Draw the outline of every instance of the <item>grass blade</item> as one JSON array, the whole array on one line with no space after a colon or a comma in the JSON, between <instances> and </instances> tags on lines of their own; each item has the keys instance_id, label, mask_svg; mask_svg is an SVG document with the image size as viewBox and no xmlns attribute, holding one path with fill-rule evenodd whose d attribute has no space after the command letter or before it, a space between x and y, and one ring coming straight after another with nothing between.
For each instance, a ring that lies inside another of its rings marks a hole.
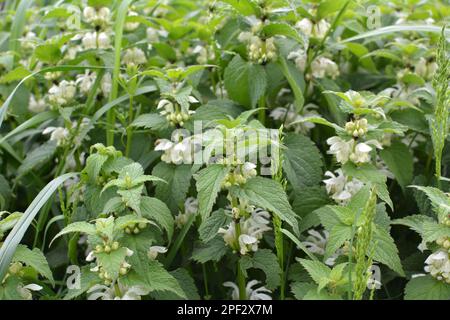
<instances>
[{"instance_id":1,"label":"grass blade","mask_svg":"<svg viewBox=\"0 0 450 320\"><path fill-rule=\"evenodd\" d=\"M0 279L3 279L8 269L16 249L34 218L60 185L69 178L75 177L78 173L68 173L54 179L43 188L35 198L6 238L0 250Z\"/></svg>"}]
</instances>

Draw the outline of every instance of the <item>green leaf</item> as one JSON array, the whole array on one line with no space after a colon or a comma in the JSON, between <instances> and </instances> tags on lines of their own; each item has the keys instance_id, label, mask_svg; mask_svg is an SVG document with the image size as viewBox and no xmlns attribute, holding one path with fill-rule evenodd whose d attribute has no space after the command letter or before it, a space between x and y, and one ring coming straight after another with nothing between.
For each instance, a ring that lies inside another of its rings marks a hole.
<instances>
[{"instance_id":1,"label":"green leaf","mask_svg":"<svg viewBox=\"0 0 450 320\"><path fill-rule=\"evenodd\" d=\"M285 23L276 22L272 22L267 24L262 28L262 32L264 33L266 37L271 37L279 35L282 36L293 39L300 43L303 43L303 39L299 34L297 30L291 26Z\"/></svg>"},{"instance_id":2,"label":"green leaf","mask_svg":"<svg viewBox=\"0 0 450 320\"><path fill-rule=\"evenodd\" d=\"M170 273L177 281L189 300L201 300L196 286L194 280L186 269L180 268L173 271L170 271ZM152 293L152 297L158 300L179 300L180 298L179 296L169 291L160 291Z\"/></svg>"},{"instance_id":3,"label":"green leaf","mask_svg":"<svg viewBox=\"0 0 450 320\"><path fill-rule=\"evenodd\" d=\"M392 224L397 224L407 226L421 235L423 234L423 226L425 222L434 222L436 221L432 218L428 216L422 215L412 215L400 219L396 219L392 221Z\"/></svg>"},{"instance_id":4,"label":"green leaf","mask_svg":"<svg viewBox=\"0 0 450 320\"><path fill-rule=\"evenodd\" d=\"M273 290L279 286L281 278L281 270L276 256L271 250L267 249L259 249L252 257L246 256L241 257L240 265L244 272L250 268L254 268L262 270L266 276L266 286L269 290Z\"/></svg>"},{"instance_id":5,"label":"green leaf","mask_svg":"<svg viewBox=\"0 0 450 320\"><path fill-rule=\"evenodd\" d=\"M184 202L185 198L190 186L190 182L192 175L190 165L178 165L168 164L164 162L160 162L153 168L152 175L159 177L166 181L168 183L157 182L155 183L156 187L155 193L156 197L163 201L171 209L172 213L177 213L179 207L181 207Z\"/></svg>"},{"instance_id":6,"label":"green leaf","mask_svg":"<svg viewBox=\"0 0 450 320\"><path fill-rule=\"evenodd\" d=\"M291 291L296 299L299 300L303 300L306 294L310 291L317 291L317 285L315 285L311 283L305 282L295 282L291 284Z\"/></svg>"},{"instance_id":7,"label":"green leaf","mask_svg":"<svg viewBox=\"0 0 450 320\"><path fill-rule=\"evenodd\" d=\"M303 93L305 86L303 75L295 66L292 62L288 61L283 57L280 57L279 61L281 70L288 82L290 87L293 92L295 99L295 105L297 110L300 111L304 104L304 98Z\"/></svg>"},{"instance_id":8,"label":"green leaf","mask_svg":"<svg viewBox=\"0 0 450 320\"><path fill-rule=\"evenodd\" d=\"M391 269L396 272L401 276L405 276L400 259L398 254L398 250L393 239L390 235L389 232L381 228L374 226L373 240L372 240L370 252L373 250L373 259L386 265Z\"/></svg>"},{"instance_id":9,"label":"green leaf","mask_svg":"<svg viewBox=\"0 0 450 320\"><path fill-rule=\"evenodd\" d=\"M380 155L384 162L385 162L389 169L393 173L401 187L404 188L412 181L413 175L413 159L412 155L409 151L408 147L404 144L395 140L389 147L387 147L380 151Z\"/></svg>"},{"instance_id":10,"label":"green leaf","mask_svg":"<svg viewBox=\"0 0 450 320\"><path fill-rule=\"evenodd\" d=\"M428 275L424 276L416 277L410 280L406 286L405 291L405 300L446 300L450 299L450 285L436 279Z\"/></svg>"},{"instance_id":11,"label":"green leaf","mask_svg":"<svg viewBox=\"0 0 450 320\"><path fill-rule=\"evenodd\" d=\"M254 108L260 97L264 95L267 84L267 80L266 73L263 66L244 61L239 55L236 55L229 64L225 70L224 77L224 81L225 87L230 97L230 98L243 105L250 108Z\"/></svg>"},{"instance_id":12,"label":"green leaf","mask_svg":"<svg viewBox=\"0 0 450 320\"><path fill-rule=\"evenodd\" d=\"M17 249L15 253L12 261L14 262L18 261L23 263L33 268L40 274L49 280L54 287L54 279L46 258L42 252L37 248L33 248L33 250L28 249L25 245L18 245Z\"/></svg>"},{"instance_id":13,"label":"green leaf","mask_svg":"<svg viewBox=\"0 0 450 320\"><path fill-rule=\"evenodd\" d=\"M326 250L324 256L324 261L331 257L339 248L343 246L346 241L351 239L352 235L352 227L347 225L337 224L332 227L329 236L326 246Z\"/></svg>"},{"instance_id":14,"label":"green leaf","mask_svg":"<svg viewBox=\"0 0 450 320\"><path fill-rule=\"evenodd\" d=\"M331 272L331 269L323 263L319 261L315 261L304 259L297 259L300 263L306 270L313 280L318 284L320 284L323 280L324 279L328 279Z\"/></svg>"},{"instance_id":15,"label":"green leaf","mask_svg":"<svg viewBox=\"0 0 450 320\"><path fill-rule=\"evenodd\" d=\"M288 180L292 184L294 191L298 191L301 187L312 186L320 184L323 177L323 172L322 167L323 165L321 156L319 151L312 141L306 136L299 134L290 133L285 136L284 143L287 149L283 149L284 156L283 159L283 168L286 173Z\"/></svg>"},{"instance_id":16,"label":"green leaf","mask_svg":"<svg viewBox=\"0 0 450 320\"><path fill-rule=\"evenodd\" d=\"M262 208L270 211L279 216L283 220L293 227L295 233L298 233L298 225L295 213L293 212L284 190L279 182L267 178L259 177L255 177L248 180L246 184L242 188L238 194L246 199L250 202L250 203Z\"/></svg>"},{"instance_id":17,"label":"green leaf","mask_svg":"<svg viewBox=\"0 0 450 320\"><path fill-rule=\"evenodd\" d=\"M36 47L35 52L36 57L40 60L44 62L51 63L53 64L57 62L61 59L62 55L61 51L58 45L54 44L44 44Z\"/></svg>"},{"instance_id":18,"label":"green leaf","mask_svg":"<svg viewBox=\"0 0 450 320\"><path fill-rule=\"evenodd\" d=\"M415 188L424 192L427 196L431 202L434 211L438 216L441 212L446 213L450 212L450 199L449 197L445 195L445 193L438 189L434 187L416 186L412 186Z\"/></svg>"},{"instance_id":19,"label":"green leaf","mask_svg":"<svg viewBox=\"0 0 450 320\"><path fill-rule=\"evenodd\" d=\"M84 170L87 174L88 178L91 183L96 183L96 178L97 178L104 163L108 160L108 157L109 156L97 153L89 156L86 161L86 165Z\"/></svg>"},{"instance_id":20,"label":"green leaf","mask_svg":"<svg viewBox=\"0 0 450 320\"><path fill-rule=\"evenodd\" d=\"M127 248L123 247L112 251L108 253L103 252L94 254L97 259L97 263L103 267L104 269L112 279L116 279L119 275L119 271L124 261L127 256Z\"/></svg>"},{"instance_id":21,"label":"green leaf","mask_svg":"<svg viewBox=\"0 0 450 320\"><path fill-rule=\"evenodd\" d=\"M159 114L154 113L151 113L147 114L143 114L139 116L135 119L131 125L131 126L138 127L142 127L146 129L159 130L161 130L167 127L167 121L165 117Z\"/></svg>"},{"instance_id":22,"label":"green leaf","mask_svg":"<svg viewBox=\"0 0 450 320\"><path fill-rule=\"evenodd\" d=\"M59 237L65 234L76 232L84 233L88 235L95 235L96 233L96 228L94 225L84 221L79 221L70 224L67 226L56 235L55 236L52 241L51 240L50 247L54 240L55 240Z\"/></svg>"},{"instance_id":23,"label":"green leaf","mask_svg":"<svg viewBox=\"0 0 450 320\"><path fill-rule=\"evenodd\" d=\"M164 202L156 198L144 196L141 200L141 212L143 216L149 219L156 221L160 226L166 230L169 241L172 238L174 227L174 220L172 215L169 209Z\"/></svg>"},{"instance_id":24,"label":"green leaf","mask_svg":"<svg viewBox=\"0 0 450 320\"><path fill-rule=\"evenodd\" d=\"M339 11L347 1L348 0L324 0L326 1L321 1L317 10L317 17L318 19L322 19L334 13Z\"/></svg>"},{"instance_id":25,"label":"green leaf","mask_svg":"<svg viewBox=\"0 0 450 320\"><path fill-rule=\"evenodd\" d=\"M219 164L212 164L198 172L198 173L195 177L198 194L199 208L199 212L203 220L208 217L216 200L218 194L221 188L222 183L229 170L228 168Z\"/></svg>"},{"instance_id":26,"label":"green leaf","mask_svg":"<svg viewBox=\"0 0 450 320\"><path fill-rule=\"evenodd\" d=\"M207 218L202 222L198 230L200 238L205 243L211 240L216 236L219 229L230 222L231 218L226 215L224 209L221 208L215 211Z\"/></svg>"},{"instance_id":27,"label":"green leaf","mask_svg":"<svg viewBox=\"0 0 450 320\"><path fill-rule=\"evenodd\" d=\"M214 261L218 262L227 252L228 248L225 243L221 237L218 236L206 243L198 243L194 249L192 255L191 259L195 261L203 264L209 261Z\"/></svg>"}]
</instances>

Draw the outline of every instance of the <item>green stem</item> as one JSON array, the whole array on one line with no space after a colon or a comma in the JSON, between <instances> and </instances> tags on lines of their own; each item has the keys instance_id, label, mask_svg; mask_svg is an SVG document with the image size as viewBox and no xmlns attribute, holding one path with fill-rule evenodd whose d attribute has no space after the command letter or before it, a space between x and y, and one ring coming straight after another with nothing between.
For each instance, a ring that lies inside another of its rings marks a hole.
<instances>
[{"instance_id":1,"label":"green stem","mask_svg":"<svg viewBox=\"0 0 450 320\"><path fill-rule=\"evenodd\" d=\"M125 155L127 157L129 157L130 152L132 143L133 129L131 125L131 124L133 121L133 96L130 96L129 105L128 116L129 122L126 130L127 132L127 139Z\"/></svg>"},{"instance_id":2,"label":"green stem","mask_svg":"<svg viewBox=\"0 0 450 320\"><path fill-rule=\"evenodd\" d=\"M263 94L259 100L259 106L260 110L258 112L258 118L262 125L263 124L265 127L266 117L265 102L265 97Z\"/></svg>"}]
</instances>

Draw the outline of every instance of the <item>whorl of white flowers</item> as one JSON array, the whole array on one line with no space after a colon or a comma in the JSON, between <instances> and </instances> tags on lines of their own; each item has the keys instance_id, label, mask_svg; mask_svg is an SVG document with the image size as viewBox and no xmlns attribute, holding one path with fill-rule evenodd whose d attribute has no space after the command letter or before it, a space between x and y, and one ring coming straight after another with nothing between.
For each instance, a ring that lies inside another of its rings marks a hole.
<instances>
[{"instance_id":1,"label":"whorl of white flowers","mask_svg":"<svg viewBox=\"0 0 450 320\"><path fill-rule=\"evenodd\" d=\"M175 218L175 223L178 228L182 228L187 222L190 217L198 212L198 201L196 198L192 197L188 197L185 201L184 206L184 212L179 212L179 213Z\"/></svg>"},{"instance_id":2,"label":"whorl of white flowers","mask_svg":"<svg viewBox=\"0 0 450 320\"><path fill-rule=\"evenodd\" d=\"M148 294L149 290L141 286L134 286L128 287L118 283L116 287L115 285L108 286L96 284L87 291L88 295L88 300L99 300L97 299L106 300L141 300L141 297Z\"/></svg>"},{"instance_id":3,"label":"whorl of white flowers","mask_svg":"<svg viewBox=\"0 0 450 320\"><path fill-rule=\"evenodd\" d=\"M31 284L25 285L19 284L17 287L17 291L22 298L22 299L27 300L32 300L32 292L34 292L42 290L43 288L42 286L35 284Z\"/></svg>"},{"instance_id":4,"label":"whorl of white flowers","mask_svg":"<svg viewBox=\"0 0 450 320\"><path fill-rule=\"evenodd\" d=\"M34 32L30 31L28 31L25 36L21 40L20 38L22 48L27 49L34 49L38 43L39 39Z\"/></svg>"},{"instance_id":5,"label":"whorl of white flowers","mask_svg":"<svg viewBox=\"0 0 450 320\"><path fill-rule=\"evenodd\" d=\"M87 32L83 37L81 40L82 45L85 50L94 49L106 49L111 48L110 39L109 35L105 32Z\"/></svg>"},{"instance_id":6,"label":"whorl of white flowers","mask_svg":"<svg viewBox=\"0 0 450 320\"><path fill-rule=\"evenodd\" d=\"M139 27L139 22L126 22L124 28L127 31L133 31ZM129 11L128 13L128 17L133 17L138 16L138 13L134 11Z\"/></svg>"},{"instance_id":7,"label":"whorl of white flowers","mask_svg":"<svg viewBox=\"0 0 450 320\"><path fill-rule=\"evenodd\" d=\"M98 8L97 11L95 8L89 6L85 8L84 7L83 14L84 20L88 23L90 23L94 25L105 26L110 23L110 17L111 13L109 8L105 7Z\"/></svg>"},{"instance_id":8,"label":"whorl of white flowers","mask_svg":"<svg viewBox=\"0 0 450 320\"><path fill-rule=\"evenodd\" d=\"M212 48L199 45L196 45L192 51L193 54L197 55L196 60L197 64L207 64L209 60L214 60L215 58L215 53L213 49Z\"/></svg>"},{"instance_id":9,"label":"whorl of white flowers","mask_svg":"<svg viewBox=\"0 0 450 320\"><path fill-rule=\"evenodd\" d=\"M301 71L305 71L307 59L307 55L306 51L302 49L299 49L295 51L291 51L288 55L287 58L294 61L297 68Z\"/></svg>"},{"instance_id":10,"label":"whorl of white flowers","mask_svg":"<svg viewBox=\"0 0 450 320\"><path fill-rule=\"evenodd\" d=\"M182 127L186 121L190 118L191 115L195 113L195 111L189 109L189 107L183 106L173 102L167 99L163 99L158 102L157 110L160 110L160 114L166 117L167 121L173 126L178 125ZM189 96L187 101L191 104L200 102L193 96Z\"/></svg>"},{"instance_id":11,"label":"whorl of white flowers","mask_svg":"<svg viewBox=\"0 0 450 320\"><path fill-rule=\"evenodd\" d=\"M418 62L416 63L415 68L415 73L417 74L426 80L431 80L436 71L438 67L436 63L437 62L428 62L424 57L420 57Z\"/></svg>"},{"instance_id":12,"label":"whorl of white flowers","mask_svg":"<svg viewBox=\"0 0 450 320\"><path fill-rule=\"evenodd\" d=\"M254 290L254 286L260 283L260 282L256 280L252 280L247 283L246 288L246 299L251 300L272 300L271 296L268 294L272 292L263 286L255 289ZM222 284L225 285L223 286L232 288L232 290L231 295L233 300L239 300L239 289L237 285L233 282L228 281Z\"/></svg>"},{"instance_id":13,"label":"whorl of white flowers","mask_svg":"<svg viewBox=\"0 0 450 320\"><path fill-rule=\"evenodd\" d=\"M95 72L91 72L87 69L84 74L81 74L77 75L76 83L78 86L80 90L80 92L85 94L91 91L97 76Z\"/></svg>"},{"instance_id":14,"label":"whorl of white flowers","mask_svg":"<svg viewBox=\"0 0 450 320\"><path fill-rule=\"evenodd\" d=\"M145 64L147 61L145 54L140 48L134 47L126 50L124 55L122 59L122 63L128 66L135 66Z\"/></svg>"},{"instance_id":15,"label":"whorl of white flowers","mask_svg":"<svg viewBox=\"0 0 450 320\"><path fill-rule=\"evenodd\" d=\"M327 193L331 195L332 199L338 203L343 205L347 204L352 197L354 195L364 186L363 182L355 178L350 178L345 176L341 168L335 171L336 175L329 171L325 171L325 176L330 178L323 180L326 187Z\"/></svg>"},{"instance_id":16,"label":"whorl of white flowers","mask_svg":"<svg viewBox=\"0 0 450 320\"><path fill-rule=\"evenodd\" d=\"M426 273L430 273L430 275L438 280L445 282L450 284L450 260L448 251L440 249L429 256L425 261L426 265L424 269Z\"/></svg>"},{"instance_id":17,"label":"whorl of white flowers","mask_svg":"<svg viewBox=\"0 0 450 320\"><path fill-rule=\"evenodd\" d=\"M277 55L277 49L275 45L275 38L271 37L264 40L250 32L241 32L238 37L239 41L247 44L247 48L249 59L257 63L262 64L276 59Z\"/></svg>"},{"instance_id":18,"label":"whorl of white flowers","mask_svg":"<svg viewBox=\"0 0 450 320\"><path fill-rule=\"evenodd\" d=\"M110 73L105 73L101 81L100 86L102 93L104 96L108 96L110 94L112 87L112 78Z\"/></svg>"},{"instance_id":19,"label":"whorl of white flowers","mask_svg":"<svg viewBox=\"0 0 450 320\"><path fill-rule=\"evenodd\" d=\"M223 238L226 244L235 251L239 251L242 256L250 252L257 252L259 242L262 237L264 232L270 230L269 224L270 215L267 211L257 208L251 211L250 217L241 217L238 222L232 221L227 228L220 228L217 233L223 234ZM240 234L237 238L236 229L236 223L240 224Z\"/></svg>"},{"instance_id":20,"label":"whorl of white flowers","mask_svg":"<svg viewBox=\"0 0 450 320\"><path fill-rule=\"evenodd\" d=\"M48 140L55 141L56 141L58 147L62 145L66 142L69 135L69 130L63 127L54 127L50 126L50 127L45 128L42 133L43 134L45 135L50 134L50 139Z\"/></svg>"},{"instance_id":21,"label":"whorl of white flowers","mask_svg":"<svg viewBox=\"0 0 450 320\"><path fill-rule=\"evenodd\" d=\"M72 101L76 93L76 86L74 81L69 81L63 80L58 85L54 84L48 91L48 99L51 104L62 106L67 104Z\"/></svg>"},{"instance_id":22,"label":"whorl of white flowers","mask_svg":"<svg viewBox=\"0 0 450 320\"><path fill-rule=\"evenodd\" d=\"M45 99L41 98L36 100L35 96L32 94L30 94L29 103L28 108L30 112L37 113L44 111L46 109L47 105L45 101Z\"/></svg>"},{"instance_id":23,"label":"whorl of white flowers","mask_svg":"<svg viewBox=\"0 0 450 320\"><path fill-rule=\"evenodd\" d=\"M311 68L312 76L315 78L319 78L330 77L334 80L338 75L339 77L339 69L336 63L328 58L324 57L319 57L315 59L314 59L311 64Z\"/></svg>"},{"instance_id":24,"label":"whorl of white flowers","mask_svg":"<svg viewBox=\"0 0 450 320\"><path fill-rule=\"evenodd\" d=\"M194 136L187 136L186 133L179 130L175 130L172 134L172 140L164 139L158 139L156 142L155 151L164 151L161 157L161 160L167 163L180 164L188 164L193 162L194 154L198 149L198 145Z\"/></svg>"},{"instance_id":25,"label":"whorl of white flowers","mask_svg":"<svg viewBox=\"0 0 450 320\"><path fill-rule=\"evenodd\" d=\"M325 230L319 231L312 229L308 230L308 236L302 242L309 252L323 256L325 254L325 250L328 242L329 236L329 232ZM333 253L330 257L326 259L325 264L332 266L334 265L337 258L343 253L342 249L338 249L335 253Z\"/></svg>"},{"instance_id":26,"label":"whorl of white flowers","mask_svg":"<svg viewBox=\"0 0 450 320\"><path fill-rule=\"evenodd\" d=\"M313 23L310 19L306 18L303 19L296 23L295 27L308 37L312 37L320 39L322 39L330 28L330 24L325 20L323 19L317 22L318 23Z\"/></svg>"},{"instance_id":27,"label":"whorl of white flowers","mask_svg":"<svg viewBox=\"0 0 450 320\"><path fill-rule=\"evenodd\" d=\"M222 182L222 188L229 188L234 185L240 185L245 184L248 179L257 176L256 166L254 163L248 162L243 163L233 164L234 170L230 171L226 176ZM216 163L227 164L228 160L225 158L221 159L218 159Z\"/></svg>"},{"instance_id":28,"label":"whorl of white flowers","mask_svg":"<svg viewBox=\"0 0 450 320\"><path fill-rule=\"evenodd\" d=\"M380 149L382 149L382 145L378 141L373 139L363 142L358 142L352 139L347 141L338 136L335 136L327 139L327 143L330 147L328 153L336 156L336 159L339 163L344 164L349 160L356 164L368 163L371 159L370 153L373 149L373 147Z\"/></svg>"}]
</instances>

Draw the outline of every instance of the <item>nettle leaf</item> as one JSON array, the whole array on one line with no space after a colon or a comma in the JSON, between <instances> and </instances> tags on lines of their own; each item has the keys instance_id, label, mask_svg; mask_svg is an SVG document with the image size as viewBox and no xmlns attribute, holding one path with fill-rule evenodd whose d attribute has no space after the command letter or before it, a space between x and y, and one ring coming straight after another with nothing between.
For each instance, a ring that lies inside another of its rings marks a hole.
<instances>
[{"instance_id":1,"label":"nettle leaf","mask_svg":"<svg viewBox=\"0 0 450 320\"><path fill-rule=\"evenodd\" d=\"M37 248L33 248L33 250L28 249L25 245L18 245L13 257L12 262L21 262L31 267L44 277L48 279L53 285L55 284L53 276L48 264L47 260L43 253Z\"/></svg>"},{"instance_id":2,"label":"nettle leaf","mask_svg":"<svg viewBox=\"0 0 450 320\"><path fill-rule=\"evenodd\" d=\"M208 217L215 202L218 194L221 188L222 181L223 181L229 170L229 168L225 166L218 164L212 164L198 172L195 177L198 194L199 208L199 212L203 220Z\"/></svg>"},{"instance_id":3,"label":"nettle leaf","mask_svg":"<svg viewBox=\"0 0 450 320\"><path fill-rule=\"evenodd\" d=\"M146 129L159 130L165 129L168 125L168 123L165 117L159 114L155 113L151 113L147 114L143 114L139 116L135 119L131 125L132 126L137 127L141 127Z\"/></svg>"},{"instance_id":4,"label":"nettle leaf","mask_svg":"<svg viewBox=\"0 0 450 320\"><path fill-rule=\"evenodd\" d=\"M291 291L296 299L301 300L303 300L306 294L310 291L316 290L317 292L317 285L316 285L312 283L304 282L295 282L291 284Z\"/></svg>"},{"instance_id":5,"label":"nettle leaf","mask_svg":"<svg viewBox=\"0 0 450 320\"><path fill-rule=\"evenodd\" d=\"M168 164L164 162L160 162L153 168L152 175L157 176L168 183L155 182L156 187L155 194L156 197L166 203L167 206L171 209L172 213L177 213L178 209L184 202L187 193L189 189L192 175L191 170L191 166L185 164L179 165Z\"/></svg>"},{"instance_id":6,"label":"nettle leaf","mask_svg":"<svg viewBox=\"0 0 450 320\"><path fill-rule=\"evenodd\" d=\"M332 227L329 234L328 240L326 246L326 250L324 256L324 261L331 257L339 248L343 246L345 242L351 239L352 235L352 227L347 225L338 224Z\"/></svg>"},{"instance_id":7,"label":"nettle leaf","mask_svg":"<svg viewBox=\"0 0 450 320\"><path fill-rule=\"evenodd\" d=\"M443 215L450 213L450 197L446 196L445 193L438 189L434 187L414 186L413 187L424 192L427 196L431 202L434 211L438 216Z\"/></svg>"},{"instance_id":8,"label":"nettle leaf","mask_svg":"<svg viewBox=\"0 0 450 320\"><path fill-rule=\"evenodd\" d=\"M114 230L122 230L131 225L140 224L138 223L143 223L147 224L152 222L146 219L135 214L129 214L127 215L118 217L114 222Z\"/></svg>"},{"instance_id":9,"label":"nettle leaf","mask_svg":"<svg viewBox=\"0 0 450 320\"><path fill-rule=\"evenodd\" d=\"M373 258L374 260L384 264L397 273L402 276L405 276L399 256L397 248L394 241L389 232L385 230L374 225L373 240L372 238L370 253L373 249Z\"/></svg>"},{"instance_id":10,"label":"nettle leaf","mask_svg":"<svg viewBox=\"0 0 450 320\"><path fill-rule=\"evenodd\" d=\"M315 261L304 259L297 259L300 263L305 269L311 277L313 281L320 285L323 280L324 279L328 279L331 272L331 268L330 268L323 263L319 261Z\"/></svg>"},{"instance_id":11,"label":"nettle leaf","mask_svg":"<svg viewBox=\"0 0 450 320\"><path fill-rule=\"evenodd\" d=\"M376 186L377 196L389 205L392 210L393 208L393 204L390 198L389 193L387 189L386 182L387 178L385 174L383 173L372 164L367 163L357 166L352 163L348 162L341 166L346 176L354 177L366 183L370 183Z\"/></svg>"},{"instance_id":12,"label":"nettle leaf","mask_svg":"<svg viewBox=\"0 0 450 320\"><path fill-rule=\"evenodd\" d=\"M291 38L299 42L299 43L303 43L303 39L299 34L299 33L296 29L289 25L285 23L275 22L274 22L266 24L262 29L262 32L268 37L272 37L277 35L284 36L288 38Z\"/></svg>"},{"instance_id":13,"label":"nettle leaf","mask_svg":"<svg viewBox=\"0 0 450 320\"><path fill-rule=\"evenodd\" d=\"M413 175L413 158L411 153L406 145L398 141L394 141L391 145L381 150L379 154L390 170L394 175L401 187L404 188L412 181Z\"/></svg>"},{"instance_id":14,"label":"nettle leaf","mask_svg":"<svg viewBox=\"0 0 450 320\"><path fill-rule=\"evenodd\" d=\"M98 284L102 281L101 280L97 273L93 272L90 271L91 266L85 266L81 268L80 281L80 288L74 288L72 289L68 288L68 293L64 296L63 300L71 300L81 295L87 291L92 287L97 284Z\"/></svg>"},{"instance_id":15,"label":"nettle leaf","mask_svg":"<svg viewBox=\"0 0 450 320\"><path fill-rule=\"evenodd\" d=\"M421 235L422 235L424 231L423 228L425 222L435 223L434 219L428 216L422 215L412 215L400 219L396 219L392 221L392 224L397 224L406 226L415 231Z\"/></svg>"},{"instance_id":16,"label":"nettle leaf","mask_svg":"<svg viewBox=\"0 0 450 320\"><path fill-rule=\"evenodd\" d=\"M142 216L155 221L163 228L165 229L167 233L168 239L172 239L173 232L174 228L174 219L169 209L165 203L158 199L150 197L144 196L141 200L140 209Z\"/></svg>"},{"instance_id":17,"label":"nettle leaf","mask_svg":"<svg viewBox=\"0 0 450 320\"><path fill-rule=\"evenodd\" d=\"M83 233L89 235L95 235L97 232L96 228L94 225L84 221L78 221L80 222L75 222L70 224L67 226L56 235L55 236L50 244L53 243L54 240L63 235L66 234L74 232L78 232Z\"/></svg>"},{"instance_id":18,"label":"nettle leaf","mask_svg":"<svg viewBox=\"0 0 450 320\"><path fill-rule=\"evenodd\" d=\"M284 158L283 161L283 167L289 181L292 185L295 191L298 191L300 187L319 185L323 177L323 171L322 169L323 165L321 155L318 149L310 139L304 135L291 133L286 135L284 142L286 149L283 149Z\"/></svg>"},{"instance_id":19,"label":"nettle leaf","mask_svg":"<svg viewBox=\"0 0 450 320\"><path fill-rule=\"evenodd\" d=\"M118 277L121 266L127 256L127 248L123 247L112 251L108 253L103 252L95 254L98 264L100 264L108 274L112 278L114 279Z\"/></svg>"},{"instance_id":20,"label":"nettle leaf","mask_svg":"<svg viewBox=\"0 0 450 320\"><path fill-rule=\"evenodd\" d=\"M201 263L205 263L208 261L218 261L228 252L228 248L222 238L217 236L206 243L202 243L198 242L194 249L191 259L197 262Z\"/></svg>"},{"instance_id":21,"label":"nettle leaf","mask_svg":"<svg viewBox=\"0 0 450 320\"><path fill-rule=\"evenodd\" d=\"M283 188L279 182L267 178L259 177L255 177L248 180L244 186L239 191L239 196L240 196L246 199L252 204L272 212L277 215L283 220L293 227L295 233L298 233L298 225L295 213L292 209Z\"/></svg>"},{"instance_id":22,"label":"nettle leaf","mask_svg":"<svg viewBox=\"0 0 450 320\"><path fill-rule=\"evenodd\" d=\"M189 300L200 300L200 296L197 288L193 279L187 270L183 268L180 268L169 272L177 281ZM177 295L169 291L157 291L159 292L154 292L150 295L158 300L180 300L181 298Z\"/></svg>"},{"instance_id":23,"label":"nettle leaf","mask_svg":"<svg viewBox=\"0 0 450 320\"><path fill-rule=\"evenodd\" d=\"M276 256L271 250L267 249L260 249L256 251L252 257L246 255L246 256L241 257L240 264L242 271L246 274L247 269L254 268L262 270L266 276L266 286L269 290L273 290L279 286L281 279L281 270Z\"/></svg>"},{"instance_id":24,"label":"nettle leaf","mask_svg":"<svg viewBox=\"0 0 450 320\"><path fill-rule=\"evenodd\" d=\"M408 283L405 288L405 300L448 300L450 297L450 285L442 281L440 281L428 275L412 278Z\"/></svg>"},{"instance_id":25,"label":"nettle leaf","mask_svg":"<svg viewBox=\"0 0 450 320\"><path fill-rule=\"evenodd\" d=\"M422 237L425 242L433 242L440 238L450 238L450 227L446 225L438 223L434 221L424 221L422 227Z\"/></svg>"},{"instance_id":26,"label":"nettle leaf","mask_svg":"<svg viewBox=\"0 0 450 320\"><path fill-rule=\"evenodd\" d=\"M229 64L225 70L224 77L224 84L230 98L249 108L254 108L256 105L260 97L264 95L267 85L267 77L263 66L244 61L239 55L236 55Z\"/></svg>"},{"instance_id":27,"label":"nettle leaf","mask_svg":"<svg viewBox=\"0 0 450 320\"><path fill-rule=\"evenodd\" d=\"M124 278L123 282L131 286L136 285L142 286L150 291L163 292L170 291L180 298L187 299L186 295L177 280L156 260L149 259L147 253L151 245L155 241L151 233L145 231L133 236L129 236L124 239L124 245L135 253L132 256L128 258L129 262L133 267L129 274Z\"/></svg>"},{"instance_id":28,"label":"nettle leaf","mask_svg":"<svg viewBox=\"0 0 450 320\"><path fill-rule=\"evenodd\" d=\"M117 193L122 196L122 201L126 206L131 208L132 209L136 212L140 214L140 210L141 196L144 186L142 185L138 186L131 189L125 189L121 190L121 189L117 190Z\"/></svg>"},{"instance_id":29,"label":"nettle leaf","mask_svg":"<svg viewBox=\"0 0 450 320\"><path fill-rule=\"evenodd\" d=\"M88 176L89 182L94 183L96 182L96 179L99 175L101 169L104 163L108 160L108 157L109 156L97 153L89 156L86 161L86 165L84 170Z\"/></svg>"},{"instance_id":30,"label":"nettle leaf","mask_svg":"<svg viewBox=\"0 0 450 320\"><path fill-rule=\"evenodd\" d=\"M226 215L224 209L221 208L215 211L207 218L202 222L198 230L200 238L205 243L211 240L216 236L219 229L220 228L226 225L231 221L231 217Z\"/></svg>"}]
</instances>

